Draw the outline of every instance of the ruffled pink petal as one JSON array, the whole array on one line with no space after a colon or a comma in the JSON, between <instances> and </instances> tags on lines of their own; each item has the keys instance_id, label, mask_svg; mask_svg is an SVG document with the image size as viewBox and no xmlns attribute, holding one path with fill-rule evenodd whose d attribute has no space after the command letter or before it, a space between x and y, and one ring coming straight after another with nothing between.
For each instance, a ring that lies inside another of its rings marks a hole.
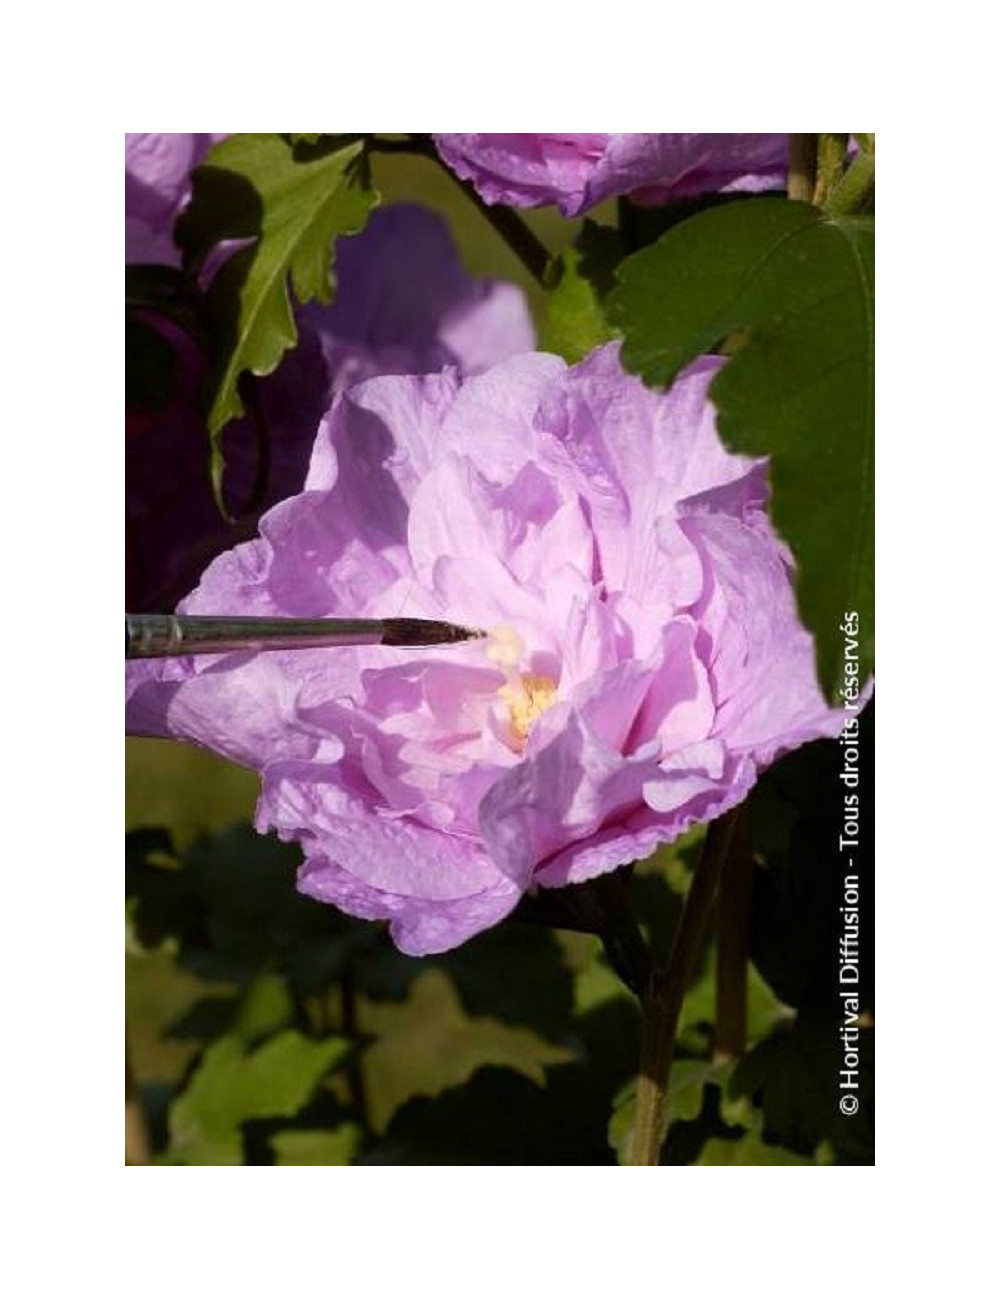
<instances>
[{"instance_id":1,"label":"ruffled pink petal","mask_svg":"<svg viewBox=\"0 0 1000 1300\"><path fill-rule=\"evenodd\" d=\"M627 758L605 744L574 711L558 736L542 750L528 757L498 780L480 804L479 825L485 847L505 876L525 887L535 867L572 841L586 839L608 822L612 823L642 805L642 785L656 773L656 757L641 753Z\"/></svg>"},{"instance_id":2,"label":"ruffled pink petal","mask_svg":"<svg viewBox=\"0 0 1000 1300\"><path fill-rule=\"evenodd\" d=\"M555 203L565 216L576 216L608 198L628 194L640 203L667 203L702 193L740 191L752 192L784 188L787 163L787 136L758 134L617 134L435 134L434 139L443 160L462 178L471 182L484 201L528 208Z\"/></svg>"},{"instance_id":3,"label":"ruffled pink petal","mask_svg":"<svg viewBox=\"0 0 1000 1300\"><path fill-rule=\"evenodd\" d=\"M301 892L322 902L331 903L347 913L367 920L388 920L395 945L406 955L420 957L450 950L503 920L520 901L521 892L502 876L494 886L480 893L453 900L427 899L375 889L321 855L310 852L299 872L298 885Z\"/></svg>"}]
</instances>

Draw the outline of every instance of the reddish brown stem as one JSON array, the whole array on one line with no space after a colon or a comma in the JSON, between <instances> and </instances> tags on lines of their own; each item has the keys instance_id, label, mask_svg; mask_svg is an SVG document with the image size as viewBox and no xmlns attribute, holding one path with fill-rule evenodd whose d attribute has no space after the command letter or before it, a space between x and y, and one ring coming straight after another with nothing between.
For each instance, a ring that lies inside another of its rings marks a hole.
<instances>
[{"instance_id":1,"label":"reddish brown stem","mask_svg":"<svg viewBox=\"0 0 1000 1300\"><path fill-rule=\"evenodd\" d=\"M729 854L724 865L719 887L717 941L715 1061L722 1062L742 1056L746 1048L748 973L750 934L750 909L753 875L752 845L748 819L741 807L736 818Z\"/></svg>"},{"instance_id":2,"label":"reddish brown stem","mask_svg":"<svg viewBox=\"0 0 1000 1300\"><path fill-rule=\"evenodd\" d=\"M666 965L653 971L643 1006L643 1030L637 1093L635 1129L629 1163L633 1165L657 1165L667 1125L666 1104L671 1065L681 1007L702 933L706 926L725 861L728 855L737 813L733 809L710 825L702 854L691 883Z\"/></svg>"},{"instance_id":3,"label":"reddish brown stem","mask_svg":"<svg viewBox=\"0 0 1000 1300\"><path fill-rule=\"evenodd\" d=\"M788 138L788 171L787 192L789 198L808 202L812 202L816 181L818 138L817 134L790 134Z\"/></svg>"}]
</instances>

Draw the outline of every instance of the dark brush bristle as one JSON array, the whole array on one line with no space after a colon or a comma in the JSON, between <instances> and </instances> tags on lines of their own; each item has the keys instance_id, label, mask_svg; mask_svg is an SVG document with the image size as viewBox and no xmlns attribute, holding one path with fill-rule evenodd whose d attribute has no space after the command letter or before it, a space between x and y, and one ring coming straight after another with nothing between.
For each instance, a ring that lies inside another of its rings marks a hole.
<instances>
[{"instance_id":1,"label":"dark brush bristle","mask_svg":"<svg viewBox=\"0 0 1000 1300\"><path fill-rule=\"evenodd\" d=\"M402 618L383 620L384 631L381 644L391 646L414 646L456 643L484 637L486 633L480 630L435 620Z\"/></svg>"}]
</instances>

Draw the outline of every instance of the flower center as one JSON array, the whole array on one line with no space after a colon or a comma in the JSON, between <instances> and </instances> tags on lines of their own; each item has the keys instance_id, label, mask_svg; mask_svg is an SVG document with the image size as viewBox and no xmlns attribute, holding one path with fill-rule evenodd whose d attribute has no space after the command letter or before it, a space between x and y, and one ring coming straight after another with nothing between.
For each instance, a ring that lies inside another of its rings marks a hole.
<instances>
[{"instance_id":1,"label":"flower center","mask_svg":"<svg viewBox=\"0 0 1000 1300\"><path fill-rule=\"evenodd\" d=\"M524 643L517 631L508 625L500 625L491 632L486 645L486 656L504 671L507 681L497 692L507 707L515 747L519 750L523 747L532 726L539 716L554 705L557 699L557 684L550 676L535 674L522 674L517 668L525 653Z\"/></svg>"},{"instance_id":2,"label":"flower center","mask_svg":"<svg viewBox=\"0 0 1000 1300\"><path fill-rule=\"evenodd\" d=\"M523 745L536 719L556 702L557 694L556 684L550 677L538 675L515 675L516 681L511 680L499 690L499 694L508 707L511 726L518 741Z\"/></svg>"}]
</instances>

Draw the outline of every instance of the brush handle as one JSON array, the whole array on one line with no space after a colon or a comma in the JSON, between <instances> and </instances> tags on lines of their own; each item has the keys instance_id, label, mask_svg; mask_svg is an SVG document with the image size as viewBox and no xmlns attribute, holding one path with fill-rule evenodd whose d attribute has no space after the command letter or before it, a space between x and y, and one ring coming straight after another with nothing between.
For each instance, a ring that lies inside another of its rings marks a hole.
<instances>
[{"instance_id":1,"label":"brush handle","mask_svg":"<svg viewBox=\"0 0 1000 1300\"><path fill-rule=\"evenodd\" d=\"M314 619L144 614L126 614L126 658L154 658L199 654L374 645L417 646L456 643L482 634L477 631L438 621L419 619Z\"/></svg>"},{"instance_id":2,"label":"brush handle","mask_svg":"<svg viewBox=\"0 0 1000 1300\"><path fill-rule=\"evenodd\" d=\"M296 619L245 617L126 614L126 658L146 658L208 653L350 646L380 644L385 634L384 620Z\"/></svg>"}]
</instances>

